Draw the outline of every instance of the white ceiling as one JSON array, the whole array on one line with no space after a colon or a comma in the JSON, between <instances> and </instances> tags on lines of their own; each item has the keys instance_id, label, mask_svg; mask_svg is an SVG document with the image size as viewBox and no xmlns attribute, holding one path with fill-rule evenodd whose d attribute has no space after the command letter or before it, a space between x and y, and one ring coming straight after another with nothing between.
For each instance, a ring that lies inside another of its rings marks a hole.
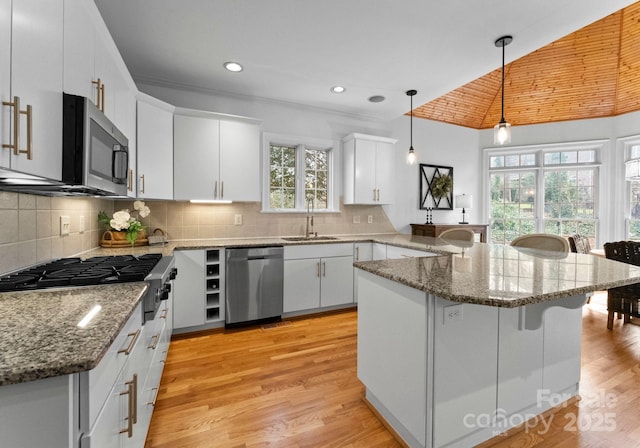
<instances>
[{"instance_id":1,"label":"white ceiling","mask_svg":"<svg viewBox=\"0 0 640 448\"><path fill-rule=\"evenodd\" d=\"M409 111L409 99L404 92L410 89L419 90L413 101L415 107L438 97L501 66L501 50L493 42L504 34L514 35L514 42L506 48L506 63L523 56L634 2L627 0L318 0L94 0L98 7L135 81L212 92L216 94L257 98L301 104L381 120L394 119ZM245 70L237 74L226 71L222 65L225 61L238 61ZM340 96L329 92L330 87L340 84L348 90ZM373 104L367 100L371 95L384 95L387 101Z\"/></svg>"}]
</instances>

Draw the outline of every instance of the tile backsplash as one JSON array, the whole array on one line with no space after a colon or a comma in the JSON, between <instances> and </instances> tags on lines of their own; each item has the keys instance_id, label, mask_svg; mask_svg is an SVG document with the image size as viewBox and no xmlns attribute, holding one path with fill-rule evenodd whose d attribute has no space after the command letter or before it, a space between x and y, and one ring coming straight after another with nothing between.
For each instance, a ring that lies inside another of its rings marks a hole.
<instances>
[{"instance_id":1,"label":"tile backsplash","mask_svg":"<svg viewBox=\"0 0 640 448\"><path fill-rule=\"evenodd\" d=\"M103 210L108 213L125 208L133 209L133 202L100 198L70 197L49 197L0 191L0 273L8 272L55 258L70 257L97 247L104 230L97 222L98 211ZM157 228L163 229L171 240L190 239L269 237L274 236L298 236L304 234L306 221L304 213L261 213L261 203L205 204L194 204L176 201L146 201L152 213L142 220L150 232ZM314 213L314 230L320 235L335 235L385 233L395 232L381 205L341 205L341 211L334 213ZM68 216L70 220L70 235L60 236L60 216ZM84 220L84 230L79 229ZM242 223L236 225L236 218ZM367 223L370 215L372 222Z\"/></svg>"},{"instance_id":2,"label":"tile backsplash","mask_svg":"<svg viewBox=\"0 0 640 448\"><path fill-rule=\"evenodd\" d=\"M107 199L85 198L49 197L0 191L0 273L7 272L54 258L67 257L89 250L98 246L100 231L96 216L100 210L113 211L113 201ZM60 216L70 216L70 235L60 236ZM86 228L80 233L80 221L83 216Z\"/></svg>"},{"instance_id":3,"label":"tile backsplash","mask_svg":"<svg viewBox=\"0 0 640 448\"><path fill-rule=\"evenodd\" d=\"M142 221L152 233L157 227L166 232L170 240L218 238L240 238L282 236L297 236L304 235L307 216L303 213L261 213L261 206L260 202L223 204L194 204L178 201L146 201L152 213ZM387 233L396 231L380 205L341 205L341 211L334 213L314 213L314 230L320 235L331 235ZM132 209L132 201L117 201L115 205L116 210L125 208ZM373 223L367 223L370 215ZM236 225L236 216L241 223Z\"/></svg>"}]
</instances>

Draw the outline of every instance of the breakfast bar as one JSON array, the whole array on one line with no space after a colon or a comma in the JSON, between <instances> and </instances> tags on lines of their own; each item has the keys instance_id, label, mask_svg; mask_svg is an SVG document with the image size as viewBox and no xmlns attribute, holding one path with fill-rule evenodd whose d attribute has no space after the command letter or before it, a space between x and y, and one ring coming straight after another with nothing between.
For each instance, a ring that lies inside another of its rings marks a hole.
<instances>
[{"instance_id":1,"label":"breakfast bar","mask_svg":"<svg viewBox=\"0 0 640 448\"><path fill-rule=\"evenodd\" d=\"M355 263L358 298L358 376L366 387L366 400L405 443L412 447L470 447L526 422L539 422L545 412L577 396L579 392L581 349L581 309L589 292L640 282L640 268L588 255L520 249L502 245L476 244L455 254Z\"/></svg>"}]
</instances>

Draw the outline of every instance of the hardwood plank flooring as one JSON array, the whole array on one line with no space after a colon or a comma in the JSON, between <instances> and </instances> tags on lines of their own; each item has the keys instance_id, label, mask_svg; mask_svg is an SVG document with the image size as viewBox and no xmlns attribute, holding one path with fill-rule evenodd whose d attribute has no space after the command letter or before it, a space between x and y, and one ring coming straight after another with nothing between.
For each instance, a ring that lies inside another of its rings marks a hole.
<instances>
[{"instance_id":1,"label":"hardwood plank flooring","mask_svg":"<svg viewBox=\"0 0 640 448\"><path fill-rule=\"evenodd\" d=\"M357 311L350 311L292 320L270 329L260 327L175 338L172 342L145 448L179 448L330 447L402 447L385 428L362 400L364 388L356 377ZM483 448L512 448L545 447L561 448L640 447L640 337L640 326L615 322L613 332L606 329L606 295L597 294L584 309L581 392L583 399L560 410L529 430L514 431L481 444Z\"/></svg>"}]
</instances>

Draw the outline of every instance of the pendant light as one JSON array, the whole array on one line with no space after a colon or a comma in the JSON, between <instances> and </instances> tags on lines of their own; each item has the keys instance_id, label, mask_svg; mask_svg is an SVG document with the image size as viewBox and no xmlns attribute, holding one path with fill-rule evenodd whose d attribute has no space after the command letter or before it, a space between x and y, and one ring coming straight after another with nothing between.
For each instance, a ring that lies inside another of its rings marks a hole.
<instances>
[{"instance_id":1,"label":"pendant light","mask_svg":"<svg viewBox=\"0 0 640 448\"><path fill-rule=\"evenodd\" d=\"M416 157L414 149L412 143L412 134L413 112L413 106L412 99L413 101L413 96L417 94L417 90L406 90L406 95L410 96L411 103L410 116L410 146L406 161L407 161L407 164L412 165L416 162Z\"/></svg>"},{"instance_id":2,"label":"pendant light","mask_svg":"<svg viewBox=\"0 0 640 448\"><path fill-rule=\"evenodd\" d=\"M506 35L501 37L495 41L495 47L502 47L502 77L501 100L501 118L499 123L494 128L494 144L502 145L511 142L511 131L510 129L511 125L504 119L504 89L505 85L504 81L505 75L505 51L504 47L512 42L513 38L514 37Z\"/></svg>"}]
</instances>

